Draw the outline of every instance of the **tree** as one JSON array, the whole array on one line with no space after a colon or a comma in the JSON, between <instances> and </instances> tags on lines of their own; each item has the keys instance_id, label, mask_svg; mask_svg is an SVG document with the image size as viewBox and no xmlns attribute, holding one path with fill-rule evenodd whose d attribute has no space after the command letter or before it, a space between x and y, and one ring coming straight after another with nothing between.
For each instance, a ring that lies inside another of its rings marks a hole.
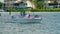
<instances>
[{"instance_id":1,"label":"tree","mask_svg":"<svg viewBox=\"0 0 60 34\"><path fill-rule=\"evenodd\" d=\"M0 2L0 8L2 8L2 4L4 3Z\"/></svg>"},{"instance_id":2,"label":"tree","mask_svg":"<svg viewBox=\"0 0 60 34\"><path fill-rule=\"evenodd\" d=\"M40 1L44 1L42 0L28 0L30 1L39 2Z\"/></svg>"},{"instance_id":3,"label":"tree","mask_svg":"<svg viewBox=\"0 0 60 34\"><path fill-rule=\"evenodd\" d=\"M44 0L35 0L35 2L39 2Z\"/></svg>"},{"instance_id":4,"label":"tree","mask_svg":"<svg viewBox=\"0 0 60 34\"><path fill-rule=\"evenodd\" d=\"M44 1L45 0L29 0L34 3L35 7L39 9L44 8L44 4L45 6Z\"/></svg>"},{"instance_id":5,"label":"tree","mask_svg":"<svg viewBox=\"0 0 60 34\"><path fill-rule=\"evenodd\" d=\"M44 4L41 0L40 2L37 2L35 6L39 9L44 8Z\"/></svg>"}]
</instances>

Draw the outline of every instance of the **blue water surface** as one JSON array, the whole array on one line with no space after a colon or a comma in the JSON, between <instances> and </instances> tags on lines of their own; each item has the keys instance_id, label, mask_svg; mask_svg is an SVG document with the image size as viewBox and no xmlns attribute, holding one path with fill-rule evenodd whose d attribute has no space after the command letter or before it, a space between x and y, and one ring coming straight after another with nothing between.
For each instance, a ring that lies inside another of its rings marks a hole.
<instances>
[{"instance_id":1,"label":"blue water surface","mask_svg":"<svg viewBox=\"0 0 60 34\"><path fill-rule=\"evenodd\" d=\"M29 23L25 24L15 23L8 23L0 22L0 34L60 34L60 12L36 12L33 14L39 14L42 18L41 22L39 23ZM1 17L0 20L2 19ZM16 13L16 15L17 15L17 14Z\"/></svg>"}]
</instances>

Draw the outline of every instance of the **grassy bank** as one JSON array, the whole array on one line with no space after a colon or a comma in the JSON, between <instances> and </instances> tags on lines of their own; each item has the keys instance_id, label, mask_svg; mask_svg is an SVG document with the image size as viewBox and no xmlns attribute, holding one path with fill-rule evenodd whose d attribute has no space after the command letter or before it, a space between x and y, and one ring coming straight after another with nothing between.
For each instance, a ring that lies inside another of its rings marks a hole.
<instances>
[{"instance_id":1,"label":"grassy bank","mask_svg":"<svg viewBox=\"0 0 60 34\"><path fill-rule=\"evenodd\" d=\"M19 8L21 9L12 8L10 8L5 11L10 12L16 12L27 11L38 12L60 12L60 8L52 8L40 9L30 9L24 8L26 9Z\"/></svg>"},{"instance_id":2,"label":"grassy bank","mask_svg":"<svg viewBox=\"0 0 60 34\"><path fill-rule=\"evenodd\" d=\"M54 8L52 9L36 9L30 10L35 12L37 11L40 12L60 12L60 8Z\"/></svg>"}]
</instances>

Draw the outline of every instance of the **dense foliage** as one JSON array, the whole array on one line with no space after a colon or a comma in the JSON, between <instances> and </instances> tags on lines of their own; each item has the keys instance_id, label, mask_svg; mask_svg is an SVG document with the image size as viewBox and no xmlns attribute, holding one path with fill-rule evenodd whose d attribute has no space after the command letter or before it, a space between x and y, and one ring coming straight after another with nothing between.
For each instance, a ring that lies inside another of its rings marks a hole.
<instances>
[{"instance_id":1,"label":"dense foliage","mask_svg":"<svg viewBox=\"0 0 60 34\"><path fill-rule=\"evenodd\" d=\"M42 0L31 0L29 1L34 2L35 7L38 9L44 8L44 1Z\"/></svg>"},{"instance_id":2,"label":"dense foliage","mask_svg":"<svg viewBox=\"0 0 60 34\"><path fill-rule=\"evenodd\" d=\"M2 8L2 4L4 4L0 2L0 8Z\"/></svg>"}]
</instances>

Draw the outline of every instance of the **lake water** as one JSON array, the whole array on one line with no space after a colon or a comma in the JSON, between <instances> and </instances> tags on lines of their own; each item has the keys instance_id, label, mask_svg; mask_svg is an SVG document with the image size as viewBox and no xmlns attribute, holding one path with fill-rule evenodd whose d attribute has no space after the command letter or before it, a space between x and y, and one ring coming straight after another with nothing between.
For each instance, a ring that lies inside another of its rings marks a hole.
<instances>
[{"instance_id":1,"label":"lake water","mask_svg":"<svg viewBox=\"0 0 60 34\"><path fill-rule=\"evenodd\" d=\"M35 12L34 14L39 14L42 18L41 22L39 23L29 23L25 24L15 23L9 23L1 22L1 20L3 20L3 18L7 17L9 16L10 18L9 13L3 12L2 13L0 12L2 15L3 16L5 17L1 18L3 17L0 16L0 34L60 34L60 12ZM19 12L15 13L12 12L12 15L17 15L15 16L19 15ZM32 14L34 13L30 13ZM9 18L5 18L7 19Z\"/></svg>"}]
</instances>

